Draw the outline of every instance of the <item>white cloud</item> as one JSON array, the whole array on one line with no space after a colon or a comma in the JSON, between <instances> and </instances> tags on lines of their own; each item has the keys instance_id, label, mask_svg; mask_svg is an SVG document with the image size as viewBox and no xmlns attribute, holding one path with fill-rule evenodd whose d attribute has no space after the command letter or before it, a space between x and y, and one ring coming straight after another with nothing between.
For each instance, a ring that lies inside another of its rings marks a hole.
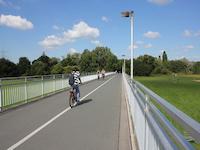
<instances>
[{"instance_id":1,"label":"white cloud","mask_svg":"<svg viewBox=\"0 0 200 150\"><path fill-rule=\"evenodd\" d=\"M199 37L200 37L200 30L198 31L193 35Z\"/></svg>"},{"instance_id":2,"label":"white cloud","mask_svg":"<svg viewBox=\"0 0 200 150\"><path fill-rule=\"evenodd\" d=\"M151 43L147 43L149 44L145 44L144 47L144 48L149 49L147 48L152 48L153 47Z\"/></svg>"},{"instance_id":3,"label":"white cloud","mask_svg":"<svg viewBox=\"0 0 200 150\"><path fill-rule=\"evenodd\" d=\"M157 5L166 5L172 2L174 0L149 0L147 1Z\"/></svg>"},{"instance_id":4,"label":"white cloud","mask_svg":"<svg viewBox=\"0 0 200 150\"><path fill-rule=\"evenodd\" d=\"M104 45L98 40L92 40L91 43L97 45L95 46L99 46Z\"/></svg>"},{"instance_id":5,"label":"white cloud","mask_svg":"<svg viewBox=\"0 0 200 150\"><path fill-rule=\"evenodd\" d=\"M65 43L65 39L64 38L53 35L50 35L48 36L42 41L38 43L41 45L46 49L52 49L59 46L63 45Z\"/></svg>"},{"instance_id":6,"label":"white cloud","mask_svg":"<svg viewBox=\"0 0 200 150\"><path fill-rule=\"evenodd\" d=\"M186 37L200 37L200 30L198 31L194 31L186 29L185 31L184 29L183 36Z\"/></svg>"},{"instance_id":7,"label":"white cloud","mask_svg":"<svg viewBox=\"0 0 200 150\"><path fill-rule=\"evenodd\" d=\"M134 49L138 49L140 47L136 44L134 44L133 47ZM128 50L131 50L131 45L129 45Z\"/></svg>"},{"instance_id":8,"label":"white cloud","mask_svg":"<svg viewBox=\"0 0 200 150\"><path fill-rule=\"evenodd\" d=\"M53 25L52 29L53 28L55 30L59 30L60 29L57 25Z\"/></svg>"},{"instance_id":9,"label":"white cloud","mask_svg":"<svg viewBox=\"0 0 200 150\"><path fill-rule=\"evenodd\" d=\"M141 45L145 42L142 41L136 41L136 44Z\"/></svg>"},{"instance_id":10,"label":"white cloud","mask_svg":"<svg viewBox=\"0 0 200 150\"><path fill-rule=\"evenodd\" d=\"M105 22L108 22L109 20L106 16L102 16L101 20Z\"/></svg>"},{"instance_id":11,"label":"white cloud","mask_svg":"<svg viewBox=\"0 0 200 150\"><path fill-rule=\"evenodd\" d=\"M82 21L77 24L76 24L72 27L73 28L63 32L60 36L53 35L47 36L44 40L39 42L40 45L47 49L52 49L59 46L66 44L66 43L75 41L80 38L85 38L93 40L97 38L100 34L100 32L97 28L91 27L86 23Z\"/></svg>"},{"instance_id":12,"label":"white cloud","mask_svg":"<svg viewBox=\"0 0 200 150\"><path fill-rule=\"evenodd\" d=\"M72 48L71 47L68 51L68 53L72 55L73 54L78 52L76 49Z\"/></svg>"},{"instance_id":13,"label":"white cloud","mask_svg":"<svg viewBox=\"0 0 200 150\"><path fill-rule=\"evenodd\" d=\"M5 15L2 14L0 17L0 25L9 27L18 29L22 30L26 30L34 28L33 27L33 26L32 22L29 21L25 18L20 17L22 16Z\"/></svg>"},{"instance_id":14,"label":"white cloud","mask_svg":"<svg viewBox=\"0 0 200 150\"><path fill-rule=\"evenodd\" d=\"M146 49L151 48L154 46L150 43L147 44L143 41L136 41L136 43L134 45L134 49L140 49L138 48L142 49L145 48ZM132 49L131 48L129 44L128 50Z\"/></svg>"},{"instance_id":15,"label":"white cloud","mask_svg":"<svg viewBox=\"0 0 200 150\"><path fill-rule=\"evenodd\" d=\"M91 27L86 23L82 21L80 22L79 23L74 25L72 29L71 29L66 32L64 32L64 35L66 39L70 39L70 40L81 38L88 38L93 39L97 38L100 34L99 30L96 28Z\"/></svg>"},{"instance_id":16,"label":"white cloud","mask_svg":"<svg viewBox=\"0 0 200 150\"><path fill-rule=\"evenodd\" d=\"M194 49L194 46L192 45L185 45L184 48L188 50L189 49Z\"/></svg>"},{"instance_id":17,"label":"white cloud","mask_svg":"<svg viewBox=\"0 0 200 150\"><path fill-rule=\"evenodd\" d=\"M160 37L160 33L158 32L149 31L145 33L144 34L144 35L146 38L155 39Z\"/></svg>"},{"instance_id":18,"label":"white cloud","mask_svg":"<svg viewBox=\"0 0 200 150\"><path fill-rule=\"evenodd\" d=\"M7 0L8 1L4 0L0 0L0 6L9 7L19 10L20 8L20 7Z\"/></svg>"},{"instance_id":19,"label":"white cloud","mask_svg":"<svg viewBox=\"0 0 200 150\"><path fill-rule=\"evenodd\" d=\"M193 35L192 31L188 30L185 30L183 34L185 37L191 37Z\"/></svg>"}]
</instances>

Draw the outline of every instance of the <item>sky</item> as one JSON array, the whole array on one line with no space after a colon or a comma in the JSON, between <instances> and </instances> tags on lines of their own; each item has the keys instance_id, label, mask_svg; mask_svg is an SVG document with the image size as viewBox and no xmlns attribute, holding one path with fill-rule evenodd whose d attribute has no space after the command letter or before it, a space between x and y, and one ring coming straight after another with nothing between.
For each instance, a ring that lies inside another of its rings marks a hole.
<instances>
[{"instance_id":1,"label":"sky","mask_svg":"<svg viewBox=\"0 0 200 150\"><path fill-rule=\"evenodd\" d=\"M66 56L68 53L81 52L85 49L93 50L97 46L108 46L119 59L124 55L128 60L130 57L130 18L121 17L121 12L126 11L134 11L134 58L146 54L158 57L164 51L166 51L169 59L180 59L184 57L192 61L200 61L200 1L198 0L55 0L0 0L0 57L6 57L17 64L19 57L27 57L32 61L40 56L45 52L47 56L61 58Z\"/></svg>"}]
</instances>

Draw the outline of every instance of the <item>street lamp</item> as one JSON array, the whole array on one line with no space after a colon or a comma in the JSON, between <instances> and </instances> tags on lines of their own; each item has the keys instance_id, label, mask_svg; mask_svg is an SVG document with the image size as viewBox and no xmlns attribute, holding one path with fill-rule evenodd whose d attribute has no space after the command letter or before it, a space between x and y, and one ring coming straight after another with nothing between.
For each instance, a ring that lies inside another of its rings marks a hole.
<instances>
[{"instance_id":1,"label":"street lamp","mask_svg":"<svg viewBox=\"0 0 200 150\"><path fill-rule=\"evenodd\" d=\"M122 68L122 72L126 73L126 72L125 69L126 71L125 66L126 68L125 61L125 55L122 55L122 56L124 59L124 63Z\"/></svg>"},{"instance_id":2,"label":"street lamp","mask_svg":"<svg viewBox=\"0 0 200 150\"><path fill-rule=\"evenodd\" d=\"M124 11L126 12L122 12L121 15L124 17L130 17L131 25L131 79L133 79L133 51L134 47L133 42L133 27L134 19L133 21L134 17L133 19L134 11Z\"/></svg>"}]
</instances>

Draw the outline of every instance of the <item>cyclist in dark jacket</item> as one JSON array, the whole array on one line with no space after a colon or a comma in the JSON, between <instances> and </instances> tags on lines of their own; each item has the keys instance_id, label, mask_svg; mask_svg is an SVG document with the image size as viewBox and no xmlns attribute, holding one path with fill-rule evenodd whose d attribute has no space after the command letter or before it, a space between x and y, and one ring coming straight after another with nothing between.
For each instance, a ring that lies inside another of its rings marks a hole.
<instances>
[{"instance_id":1,"label":"cyclist in dark jacket","mask_svg":"<svg viewBox=\"0 0 200 150\"><path fill-rule=\"evenodd\" d=\"M76 98L77 102L80 102L80 93L79 84L82 84L79 71L77 70L73 72L74 80L74 84L72 86L76 91Z\"/></svg>"}]
</instances>

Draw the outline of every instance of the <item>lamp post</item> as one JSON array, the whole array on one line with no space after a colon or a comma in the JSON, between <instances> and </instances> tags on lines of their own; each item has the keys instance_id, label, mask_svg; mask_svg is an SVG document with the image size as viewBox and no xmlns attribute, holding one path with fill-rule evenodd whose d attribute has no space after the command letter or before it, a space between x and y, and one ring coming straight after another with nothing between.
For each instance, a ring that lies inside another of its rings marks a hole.
<instances>
[{"instance_id":1,"label":"lamp post","mask_svg":"<svg viewBox=\"0 0 200 150\"><path fill-rule=\"evenodd\" d=\"M121 13L123 17L130 17L131 25L131 79L133 79L133 51L134 47L133 42L133 27L134 21L133 14L134 16L134 11L126 11Z\"/></svg>"}]
</instances>

